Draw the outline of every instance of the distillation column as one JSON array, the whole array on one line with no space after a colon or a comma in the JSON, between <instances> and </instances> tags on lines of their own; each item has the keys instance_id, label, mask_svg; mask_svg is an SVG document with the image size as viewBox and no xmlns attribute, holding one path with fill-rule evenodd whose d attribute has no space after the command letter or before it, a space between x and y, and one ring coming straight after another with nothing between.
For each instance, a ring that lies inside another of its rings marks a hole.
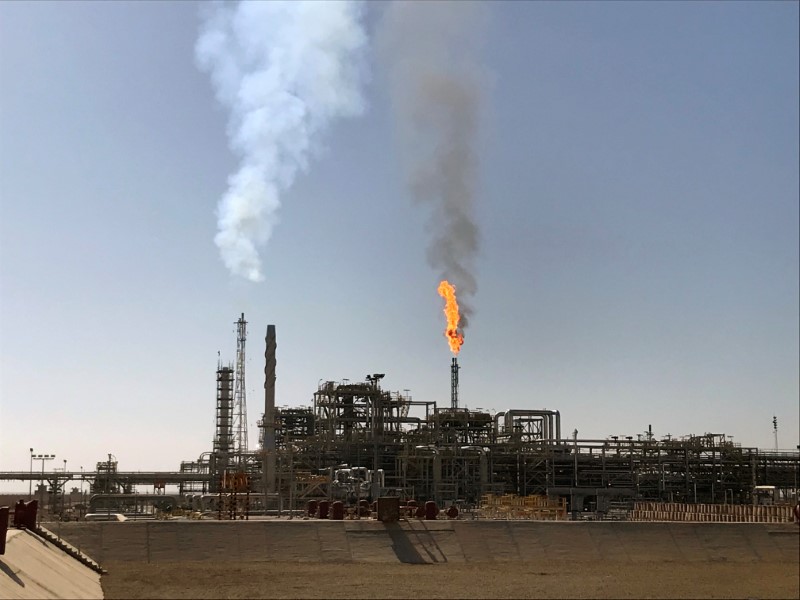
<instances>
[{"instance_id":1,"label":"distillation column","mask_svg":"<svg viewBox=\"0 0 800 600\"><path fill-rule=\"evenodd\" d=\"M232 368L223 366L219 363L217 373L216 427L213 443L212 463L210 469L212 477L212 489L216 489L218 482L216 477L229 467L230 454L233 449L233 395L232 397L234 373Z\"/></svg>"}]
</instances>

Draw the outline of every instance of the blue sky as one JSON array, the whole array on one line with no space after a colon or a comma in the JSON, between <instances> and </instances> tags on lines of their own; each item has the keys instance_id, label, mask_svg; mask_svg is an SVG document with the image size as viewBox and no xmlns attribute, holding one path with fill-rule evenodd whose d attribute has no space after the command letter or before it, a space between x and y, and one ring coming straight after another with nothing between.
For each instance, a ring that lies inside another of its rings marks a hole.
<instances>
[{"instance_id":1,"label":"blue sky","mask_svg":"<svg viewBox=\"0 0 800 600\"><path fill-rule=\"evenodd\" d=\"M427 211L410 200L401 163L386 73L372 47L383 4L368 4L366 23L371 45L366 114L336 122L324 138L324 149L284 196L273 237L261 252L265 281L256 284L229 275L215 247L215 207L238 163L226 139L227 114L193 56L201 19L197 3L38 3L0 3L0 470L29 468L29 447L88 468L111 451L124 469L174 469L212 446L216 359L234 360L236 319L242 311L249 322L248 401L251 440L263 406L263 337L268 322L278 327L278 405L308 405L319 380L363 379L367 373L384 372L384 387L448 404L450 355L445 342L437 275L425 261ZM798 3L511 3L493 2L480 37L487 84L480 142L476 210L481 242L475 310L460 357L462 402L474 409L544 408L561 410L563 430L587 439L641 433L651 424L656 436L725 432L746 446L772 447L771 415L778 415L780 447L798 445L798 194Z\"/></svg>"}]
</instances>

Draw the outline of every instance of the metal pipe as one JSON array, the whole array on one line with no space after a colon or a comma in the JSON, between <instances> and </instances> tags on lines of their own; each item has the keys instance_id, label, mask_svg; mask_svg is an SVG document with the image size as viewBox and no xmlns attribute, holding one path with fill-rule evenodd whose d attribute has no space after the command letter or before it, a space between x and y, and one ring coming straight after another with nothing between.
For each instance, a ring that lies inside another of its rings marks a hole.
<instances>
[{"instance_id":1,"label":"metal pipe","mask_svg":"<svg viewBox=\"0 0 800 600\"><path fill-rule=\"evenodd\" d=\"M488 484L488 458L489 448L478 446L463 446L459 449L463 451L476 451L480 452L479 466L480 470L480 492L479 497L484 494Z\"/></svg>"},{"instance_id":2,"label":"metal pipe","mask_svg":"<svg viewBox=\"0 0 800 600\"><path fill-rule=\"evenodd\" d=\"M556 432L556 440L560 440L561 438L561 426L560 411L556 410L555 412Z\"/></svg>"},{"instance_id":3,"label":"metal pipe","mask_svg":"<svg viewBox=\"0 0 800 600\"><path fill-rule=\"evenodd\" d=\"M494 425L495 435L498 436L500 435L500 427L499 422L500 418L504 416L506 414L505 411L501 411L496 414L494 418Z\"/></svg>"},{"instance_id":4,"label":"metal pipe","mask_svg":"<svg viewBox=\"0 0 800 600\"><path fill-rule=\"evenodd\" d=\"M542 439L546 441L552 440L551 434L553 429L553 419L558 411L542 410L510 410L505 413L505 427L506 431L513 430L513 421L514 417L542 417ZM560 416L558 422L558 427L560 430Z\"/></svg>"},{"instance_id":5,"label":"metal pipe","mask_svg":"<svg viewBox=\"0 0 800 600\"><path fill-rule=\"evenodd\" d=\"M434 488L433 493L434 499L437 503L441 503L441 500L439 496L440 492L441 484L441 458L439 454L438 450L434 450L433 465L433 472Z\"/></svg>"},{"instance_id":6,"label":"metal pipe","mask_svg":"<svg viewBox=\"0 0 800 600\"><path fill-rule=\"evenodd\" d=\"M441 457L439 453L439 449L433 445L419 445L414 448L420 450L426 450L433 453L433 498L437 503L441 501L438 496L441 485Z\"/></svg>"}]
</instances>

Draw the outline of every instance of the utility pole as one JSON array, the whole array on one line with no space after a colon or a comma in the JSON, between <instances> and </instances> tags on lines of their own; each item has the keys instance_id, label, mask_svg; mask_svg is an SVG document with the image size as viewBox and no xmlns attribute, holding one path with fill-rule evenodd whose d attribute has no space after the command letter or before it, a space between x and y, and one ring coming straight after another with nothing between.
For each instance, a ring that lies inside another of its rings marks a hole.
<instances>
[{"instance_id":1,"label":"utility pole","mask_svg":"<svg viewBox=\"0 0 800 600\"><path fill-rule=\"evenodd\" d=\"M33 457L33 453L34 449L30 448L30 457L29 480L29 495L28 500L30 501L32 498L32 471Z\"/></svg>"},{"instance_id":2,"label":"utility pole","mask_svg":"<svg viewBox=\"0 0 800 600\"><path fill-rule=\"evenodd\" d=\"M83 487L84 481L84 477L83 466L80 466L81 477L80 482L80 502L81 508L79 512L79 515L82 519L86 511L85 509L84 496Z\"/></svg>"},{"instance_id":3,"label":"utility pole","mask_svg":"<svg viewBox=\"0 0 800 600\"><path fill-rule=\"evenodd\" d=\"M574 476L573 484L576 488L578 485L578 450L577 439L578 431L576 428L573 432L574 459L574 466L573 464Z\"/></svg>"},{"instance_id":4,"label":"utility pole","mask_svg":"<svg viewBox=\"0 0 800 600\"><path fill-rule=\"evenodd\" d=\"M68 484L69 478L67 474L67 459L63 459L64 468L63 466L64 474L65 478L61 488L61 505L60 509L62 517L65 510L66 504L66 495L68 491Z\"/></svg>"}]
</instances>

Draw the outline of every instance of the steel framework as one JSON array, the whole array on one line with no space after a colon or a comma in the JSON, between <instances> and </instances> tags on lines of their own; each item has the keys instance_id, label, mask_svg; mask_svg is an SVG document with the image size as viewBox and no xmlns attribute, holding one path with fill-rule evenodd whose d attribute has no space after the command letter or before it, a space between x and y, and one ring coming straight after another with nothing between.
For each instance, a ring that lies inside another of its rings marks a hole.
<instances>
[{"instance_id":1,"label":"steel framework","mask_svg":"<svg viewBox=\"0 0 800 600\"><path fill-rule=\"evenodd\" d=\"M331 497L336 470L381 474L368 482L371 491L380 479L381 492L445 504L477 505L486 495L549 496L553 502L566 501L571 511L598 510L633 501L684 504L754 504L757 486L774 486L778 500L797 499L800 452L742 447L724 434L711 433L656 439L650 427L643 435L598 439L568 439L562 435L560 411L525 408L493 413L458 406L458 363L451 360L451 404L445 409L433 401L416 401L408 394L381 389L382 373L368 374L363 382L320 381L308 407L275 408L276 348L275 327L267 326L265 360L265 413L260 421L259 449L248 449L244 374L246 326L243 313L237 323L237 369L217 363L215 426L212 448L194 460L182 462L177 472L120 472L115 457L97 463L96 472L0 473L0 479L44 480L53 506L69 480L89 480L92 494L111 496L135 494L135 486L148 485L163 491L165 485L177 485L181 495L201 498L244 493L253 506L265 510L290 508L310 498ZM228 483L247 481L246 490Z\"/></svg>"},{"instance_id":2,"label":"steel framework","mask_svg":"<svg viewBox=\"0 0 800 600\"><path fill-rule=\"evenodd\" d=\"M247 405L246 400L245 368L246 358L245 348L247 332L246 323L243 312L236 323L237 329L237 341L236 362L235 383L233 403L233 437L235 456L240 457L248 451Z\"/></svg>"}]
</instances>

